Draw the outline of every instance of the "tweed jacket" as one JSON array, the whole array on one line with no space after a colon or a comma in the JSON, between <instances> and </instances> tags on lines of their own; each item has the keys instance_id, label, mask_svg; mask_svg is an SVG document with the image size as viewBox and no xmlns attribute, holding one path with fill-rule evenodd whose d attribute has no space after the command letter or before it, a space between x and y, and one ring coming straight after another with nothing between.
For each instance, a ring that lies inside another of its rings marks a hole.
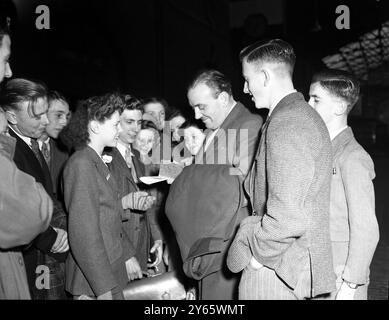
<instances>
[{"instance_id":1,"label":"tweed jacket","mask_svg":"<svg viewBox=\"0 0 389 320\"><path fill-rule=\"evenodd\" d=\"M250 174L246 180L245 187L249 194L254 211L253 216L243 220L229 252L227 263L231 271L238 272L247 266L252 256L263 265L274 270L279 277L291 288L295 288L301 271L306 263L310 263L312 278L312 297L335 290L335 276L333 268L329 226L329 203L332 159L331 144L327 128L318 113L306 103L301 93L292 93L283 98L276 106L264 126L258 152Z\"/></svg>"},{"instance_id":2,"label":"tweed jacket","mask_svg":"<svg viewBox=\"0 0 389 320\"><path fill-rule=\"evenodd\" d=\"M15 138L0 135L0 237L0 300L5 299L31 299L30 295L24 262L22 254L19 249L15 247L27 244L33 240L38 234L46 230L49 225L51 219L53 208L52 200L43 188L41 184L35 182L34 178L18 169L12 160L16 142Z\"/></svg>"},{"instance_id":3,"label":"tweed jacket","mask_svg":"<svg viewBox=\"0 0 389 320\"><path fill-rule=\"evenodd\" d=\"M377 220L375 214L375 205L374 188L372 180L375 178L374 165L370 156L355 139L351 128L347 127L332 140L334 158L332 174L331 199L330 202L330 221L331 241L343 242L348 249L348 254L343 273L342 278L353 283L364 284L368 282L369 276L369 267L373 257L379 238L379 232ZM334 255L338 254L334 251Z\"/></svg>"},{"instance_id":4,"label":"tweed jacket","mask_svg":"<svg viewBox=\"0 0 389 320\"><path fill-rule=\"evenodd\" d=\"M145 212L141 212L133 210L127 209L124 210L123 223L124 230L127 235L125 239L129 240L130 256L136 256L142 270L147 271L147 262L149 255L151 241L162 239L155 220L154 212L151 208ZM132 175L124 159L117 148L110 149L107 149L107 153L112 157L112 161L108 164L110 171L117 182L121 197L133 192L139 191L139 188L133 179ZM145 175L145 169L143 164L138 160L139 154L137 150L132 149L133 155L134 153L133 161L137 176L141 177Z\"/></svg>"},{"instance_id":5,"label":"tweed jacket","mask_svg":"<svg viewBox=\"0 0 389 320\"><path fill-rule=\"evenodd\" d=\"M65 205L69 215L69 242L71 251L66 262L66 290L74 295L98 296L111 290L116 291L122 290L128 281L125 264L130 257L128 248L124 247L122 221L123 212L120 193L115 180L108 168L96 152L91 147L87 146L72 155L65 166L64 173L64 193Z\"/></svg>"},{"instance_id":6,"label":"tweed jacket","mask_svg":"<svg viewBox=\"0 0 389 320\"><path fill-rule=\"evenodd\" d=\"M57 237L57 233L53 227L67 230L67 219L61 204L54 198L51 175L48 167L45 162L42 166L32 150L13 130L9 130L11 136L16 137L16 144L14 158L15 163L19 169L35 178L36 181L42 184L46 191L52 198L54 208L50 226L42 233L34 239L31 246L23 251L29 285L31 293L33 299L55 299L65 297L64 286L64 275L63 268L60 264L66 260L68 252L54 254L50 251ZM36 283L37 276L36 269L39 265L44 265L49 268L49 284L43 288L37 288Z\"/></svg>"}]
</instances>

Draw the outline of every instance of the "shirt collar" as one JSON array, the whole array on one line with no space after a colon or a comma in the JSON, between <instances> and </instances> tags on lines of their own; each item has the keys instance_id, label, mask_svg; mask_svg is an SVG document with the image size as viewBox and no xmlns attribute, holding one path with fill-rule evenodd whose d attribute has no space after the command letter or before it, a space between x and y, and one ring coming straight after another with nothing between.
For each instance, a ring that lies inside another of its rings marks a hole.
<instances>
[{"instance_id":1,"label":"shirt collar","mask_svg":"<svg viewBox=\"0 0 389 320\"><path fill-rule=\"evenodd\" d=\"M294 89L294 90L286 94L279 99L274 102L273 103L270 107L269 110L268 116L269 118L271 114L277 105L281 100L287 96L292 93L296 92L298 91Z\"/></svg>"},{"instance_id":2,"label":"shirt collar","mask_svg":"<svg viewBox=\"0 0 389 320\"><path fill-rule=\"evenodd\" d=\"M347 125L339 129L334 132L330 133L330 137L331 141L335 139L337 136L347 128L349 127Z\"/></svg>"},{"instance_id":3,"label":"shirt collar","mask_svg":"<svg viewBox=\"0 0 389 320\"><path fill-rule=\"evenodd\" d=\"M23 136L17 132L10 126L9 125L9 129L10 129L21 139L31 148L31 139L32 138Z\"/></svg>"}]
</instances>

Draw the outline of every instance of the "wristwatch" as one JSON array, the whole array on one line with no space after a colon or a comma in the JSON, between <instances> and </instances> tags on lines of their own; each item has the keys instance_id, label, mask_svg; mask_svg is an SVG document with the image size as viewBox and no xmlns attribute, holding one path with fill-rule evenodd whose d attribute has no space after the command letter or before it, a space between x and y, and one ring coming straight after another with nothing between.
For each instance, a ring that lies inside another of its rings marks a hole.
<instances>
[{"instance_id":1,"label":"wristwatch","mask_svg":"<svg viewBox=\"0 0 389 320\"><path fill-rule=\"evenodd\" d=\"M343 280L346 285L350 288L353 289L357 289L358 286L359 285L345 280Z\"/></svg>"}]
</instances>

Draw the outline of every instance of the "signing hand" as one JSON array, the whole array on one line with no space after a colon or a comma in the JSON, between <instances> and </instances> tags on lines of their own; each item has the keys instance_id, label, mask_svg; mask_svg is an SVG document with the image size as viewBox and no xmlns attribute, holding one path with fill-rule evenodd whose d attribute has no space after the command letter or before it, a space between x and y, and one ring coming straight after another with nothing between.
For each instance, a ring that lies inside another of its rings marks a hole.
<instances>
[{"instance_id":1,"label":"signing hand","mask_svg":"<svg viewBox=\"0 0 389 320\"><path fill-rule=\"evenodd\" d=\"M68 235L66 231L62 229L56 228L53 229L57 232L57 237L55 242L51 249L51 252L54 253L63 253L69 250L68 237Z\"/></svg>"},{"instance_id":2,"label":"signing hand","mask_svg":"<svg viewBox=\"0 0 389 320\"><path fill-rule=\"evenodd\" d=\"M126 265L127 274L130 281L137 279L141 279L143 277L141 268L135 256L126 261L125 265Z\"/></svg>"}]
</instances>

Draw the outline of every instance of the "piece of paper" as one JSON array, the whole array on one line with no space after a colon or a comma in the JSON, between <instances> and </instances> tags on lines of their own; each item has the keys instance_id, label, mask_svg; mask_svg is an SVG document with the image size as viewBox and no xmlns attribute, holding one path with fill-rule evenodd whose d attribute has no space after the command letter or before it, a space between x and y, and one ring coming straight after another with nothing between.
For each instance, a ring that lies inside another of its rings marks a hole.
<instances>
[{"instance_id":1,"label":"piece of paper","mask_svg":"<svg viewBox=\"0 0 389 320\"><path fill-rule=\"evenodd\" d=\"M154 184L157 183L164 181L166 181L170 178L167 177L157 176L144 176L139 179L144 183L148 185Z\"/></svg>"},{"instance_id":2,"label":"piece of paper","mask_svg":"<svg viewBox=\"0 0 389 320\"><path fill-rule=\"evenodd\" d=\"M158 183L163 181L167 181L168 184L171 184L178 175L182 172L183 168L183 166L179 164L174 163L170 162L172 163L164 163L160 164L160 168L159 175L157 176L148 176L140 177L140 180L144 183L148 185Z\"/></svg>"}]
</instances>

